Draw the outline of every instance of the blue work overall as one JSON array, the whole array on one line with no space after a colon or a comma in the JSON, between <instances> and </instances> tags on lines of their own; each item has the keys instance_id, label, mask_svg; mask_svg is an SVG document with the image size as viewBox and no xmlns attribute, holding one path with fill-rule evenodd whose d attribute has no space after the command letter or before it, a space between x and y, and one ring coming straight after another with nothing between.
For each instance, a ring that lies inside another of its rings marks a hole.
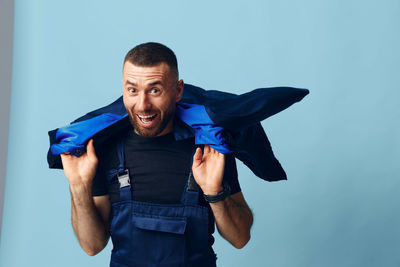
<instances>
[{"instance_id":1,"label":"blue work overall","mask_svg":"<svg viewBox=\"0 0 400 267\"><path fill-rule=\"evenodd\" d=\"M120 201L112 204L112 215L110 231L113 245L110 267L119 267L137 266L144 267L177 267L181 266L202 267L216 267L216 256L209 244L209 207L199 205L199 187L195 182L191 171L181 198L181 204L158 204L136 201L132 200L131 182L129 178L129 171L125 167L123 137L117 146L119 162L118 169L108 171L108 179L114 179L117 175L120 186Z\"/></svg>"}]
</instances>

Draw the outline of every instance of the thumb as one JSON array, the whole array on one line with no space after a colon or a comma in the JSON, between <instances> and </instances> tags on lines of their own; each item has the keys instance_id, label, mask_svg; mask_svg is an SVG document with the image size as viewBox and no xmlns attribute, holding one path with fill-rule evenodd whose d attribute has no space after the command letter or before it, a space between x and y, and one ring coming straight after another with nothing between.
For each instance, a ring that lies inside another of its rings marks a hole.
<instances>
[{"instance_id":1,"label":"thumb","mask_svg":"<svg viewBox=\"0 0 400 267\"><path fill-rule=\"evenodd\" d=\"M90 139L87 145L87 153L90 158L91 158L95 157L97 160L96 152L95 154L95 149L93 143L93 139Z\"/></svg>"},{"instance_id":2,"label":"thumb","mask_svg":"<svg viewBox=\"0 0 400 267\"><path fill-rule=\"evenodd\" d=\"M195 153L193 157L193 167L195 168L199 166L201 164L202 160L202 151L200 147L197 147Z\"/></svg>"}]
</instances>

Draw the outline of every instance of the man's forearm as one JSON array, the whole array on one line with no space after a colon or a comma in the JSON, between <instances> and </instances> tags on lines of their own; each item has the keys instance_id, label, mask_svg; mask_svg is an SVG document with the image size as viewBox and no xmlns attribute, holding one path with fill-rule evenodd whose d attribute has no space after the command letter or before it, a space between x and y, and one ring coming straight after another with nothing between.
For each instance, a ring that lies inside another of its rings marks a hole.
<instances>
[{"instance_id":1,"label":"man's forearm","mask_svg":"<svg viewBox=\"0 0 400 267\"><path fill-rule=\"evenodd\" d=\"M253 221L253 216L250 210L247 206L241 205L238 200L242 198L243 195L230 196L221 201L214 203L210 203L211 208L213 212L218 230L221 235L231 243L234 247L238 248L242 248L249 241L250 237L250 229L252 225Z\"/></svg>"},{"instance_id":2,"label":"man's forearm","mask_svg":"<svg viewBox=\"0 0 400 267\"><path fill-rule=\"evenodd\" d=\"M71 217L73 229L82 248L88 255L95 255L103 249L107 243L109 237L108 228L94 205L93 198L91 192L91 185L79 184L70 185L71 199Z\"/></svg>"}]
</instances>

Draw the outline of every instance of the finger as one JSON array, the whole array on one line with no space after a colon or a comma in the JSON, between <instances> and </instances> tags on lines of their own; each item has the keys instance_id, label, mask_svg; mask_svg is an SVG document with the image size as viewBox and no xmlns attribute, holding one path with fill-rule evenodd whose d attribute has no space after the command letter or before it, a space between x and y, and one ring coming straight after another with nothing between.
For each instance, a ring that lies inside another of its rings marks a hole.
<instances>
[{"instance_id":1,"label":"finger","mask_svg":"<svg viewBox=\"0 0 400 267\"><path fill-rule=\"evenodd\" d=\"M72 157L69 153L69 151L67 155L67 153L64 153L60 154L62 165L64 169L64 166L68 166L68 163L69 165L72 159Z\"/></svg>"},{"instance_id":2,"label":"finger","mask_svg":"<svg viewBox=\"0 0 400 267\"><path fill-rule=\"evenodd\" d=\"M209 146L209 149L211 154L215 154L217 152L213 147Z\"/></svg>"},{"instance_id":3,"label":"finger","mask_svg":"<svg viewBox=\"0 0 400 267\"><path fill-rule=\"evenodd\" d=\"M196 167L200 165L202 161L202 153L201 148L197 147L194 155L193 158L193 167Z\"/></svg>"},{"instance_id":4,"label":"finger","mask_svg":"<svg viewBox=\"0 0 400 267\"><path fill-rule=\"evenodd\" d=\"M62 153L60 154L61 160L63 160L67 159L71 157L70 152L64 152L66 153Z\"/></svg>"},{"instance_id":5,"label":"finger","mask_svg":"<svg viewBox=\"0 0 400 267\"><path fill-rule=\"evenodd\" d=\"M221 153L212 147L210 145L210 151L213 155L220 156L218 157L225 156L223 155L225 154Z\"/></svg>"},{"instance_id":6,"label":"finger","mask_svg":"<svg viewBox=\"0 0 400 267\"><path fill-rule=\"evenodd\" d=\"M95 149L93 143L93 139L90 139L87 145L87 151L88 155L92 157L96 157Z\"/></svg>"},{"instance_id":7,"label":"finger","mask_svg":"<svg viewBox=\"0 0 400 267\"><path fill-rule=\"evenodd\" d=\"M207 154L211 152L210 149L210 147L207 143L204 147L204 154Z\"/></svg>"}]
</instances>

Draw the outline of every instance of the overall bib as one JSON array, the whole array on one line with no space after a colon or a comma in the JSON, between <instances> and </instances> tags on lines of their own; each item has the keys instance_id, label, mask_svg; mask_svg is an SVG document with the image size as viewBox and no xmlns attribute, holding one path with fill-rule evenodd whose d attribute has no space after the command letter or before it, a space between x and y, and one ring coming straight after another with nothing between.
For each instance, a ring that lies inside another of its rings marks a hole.
<instances>
[{"instance_id":1,"label":"overall bib","mask_svg":"<svg viewBox=\"0 0 400 267\"><path fill-rule=\"evenodd\" d=\"M108 172L108 179L114 179L117 175L120 186L120 201L112 204L112 215L110 231L113 246L110 267L129 267L133 266L148 267L178 267L182 266L199 267L216 267L216 256L208 242L209 234L209 208L199 205L199 187L195 182L191 171L181 198L181 204L158 204L136 201L132 200L131 185L129 178L129 171L125 167L123 138L117 145L119 167Z\"/></svg>"}]
</instances>

